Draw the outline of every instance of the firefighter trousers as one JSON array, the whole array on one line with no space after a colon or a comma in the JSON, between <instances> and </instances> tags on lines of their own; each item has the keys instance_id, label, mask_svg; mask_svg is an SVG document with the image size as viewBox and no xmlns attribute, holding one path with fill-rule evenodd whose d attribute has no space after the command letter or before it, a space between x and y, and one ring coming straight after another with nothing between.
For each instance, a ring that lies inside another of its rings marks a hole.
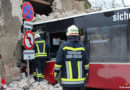
<instances>
[{"instance_id":1,"label":"firefighter trousers","mask_svg":"<svg viewBox=\"0 0 130 90\"><path fill-rule=\"evenodd\" d=\"M85 87L63 87L63 90L85 90Z\"/></svg>"},{"instance_id":2,"label":"firefighter trousers","mask_svg":"<svg viewBox=\"0 0 130 90\"><path fill-rule=\"evenodd\" d=\"M46 62L46 59L42 58L36 58L35 60L35 64L34 68L35 66L36 76L38 81L42 81L44 78L44 74Z\"/></svg>"},{"instance_id":3,"label":"firefighter trousers","mask_svg":"<svg viewBox=\"0 0 130 90\"><path fill-rule=\"evenodd\" d=\"M32 68L31 66L33 73L33 77L36 82L37 80L37 76L36 71L36 67L35 60L36 62L35 58L33 61L32 59Z\"/></svg>"}]
</instances>

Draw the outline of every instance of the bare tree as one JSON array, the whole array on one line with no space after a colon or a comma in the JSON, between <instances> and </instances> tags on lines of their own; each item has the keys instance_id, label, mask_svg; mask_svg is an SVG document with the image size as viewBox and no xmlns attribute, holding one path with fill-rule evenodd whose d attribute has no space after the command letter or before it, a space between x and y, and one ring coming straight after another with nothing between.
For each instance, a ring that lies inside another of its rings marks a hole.
<instances>
[{"instance_id":1,"label":"bare tree","mask_svg":"<svg viewBox=\"0 0 130 90\"><path fill-rule=\"evenodd\" d=\"M114 4L115 0L112 0L111 6L114 8Z\"/></svg>"},{"instance_id":2,"label":"bare tree","mask_svg":"<svg viewBox=\"0 0 130 90\"><path fill-rule=\"evenodd\" d=\"M118 0L118 3L117 0L89 0L89 1L91 4L92 9L99 10L107 9L121 7L126 7L124 0Z\"/></svg>"},{"instance_id":3,"label":"bare tree","mask_svg":"<svg viewBox=\"0 0 130 90\"><path fill-rule=\"evenodd\" d=\"M124 0L122 0L122 3L125 8L126 6L124 2Z\"/></svg>"},{"instance_id":4,"label":"bare tree","mask_svg":"<svg viewBox=\"0 0 130 90\"><path fill-rule=\"evenodd\" d=\"M86 0L85 5L87 9L90 9L91 7L91 3L87 0Z\"/></svg>"}]
</instances>

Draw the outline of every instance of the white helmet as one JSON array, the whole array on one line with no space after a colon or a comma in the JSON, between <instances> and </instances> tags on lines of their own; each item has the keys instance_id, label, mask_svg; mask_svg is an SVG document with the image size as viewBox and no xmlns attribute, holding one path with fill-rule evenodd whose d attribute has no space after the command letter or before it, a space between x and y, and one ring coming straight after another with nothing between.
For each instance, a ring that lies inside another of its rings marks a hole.
<instances>
[{"instance_id":1,"label":"white helmet","mask_svg":"<svg viewBox=\"0 0 130 90\"><path fill-rule=\"evenodd\" d=\"M39 34L35 34L34 37L35 39L41 36Z\"/></svg>"},{"instance_id":2,"label":"white helmet","mask_svg":"<svg viewBox=\"0 0 130 90\"><path fill-rule=\"evenodd\" d=\"M72 36L73 35L78 36L79 35L79 31L77 26L73 25L72 25L68 27L67 30L66 35L68 36Z\"/></svg>"}]
</instances>

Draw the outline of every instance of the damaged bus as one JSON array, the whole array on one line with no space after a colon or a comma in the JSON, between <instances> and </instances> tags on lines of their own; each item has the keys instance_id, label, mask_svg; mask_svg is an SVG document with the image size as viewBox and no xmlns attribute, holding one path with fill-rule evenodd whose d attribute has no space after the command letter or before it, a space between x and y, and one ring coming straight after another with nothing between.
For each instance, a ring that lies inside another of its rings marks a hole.
<instances>
[{"instance_id":1,"label":"damaged bus","mask_svg":"<svg viewBox=\"0 0 130 90\"><path fill-rule=\"evenodd\" d=\"M42 30L46 32L46 38L48 41L51 47L50 48L50 53L49 53L51 60L47 62L47 67L48 65L46 72L45 77L50 83L54 83L53 69L57 51L59 47L62 42L66 41L66 33L65 33L68 26L75 24L80 30L80 40L84 43L88 50L88 53L90 61L89 73L88 78L88 82L86 83L87 87L93 88L108 89L125 89L130 88L130 59L130 8L128 7L124 7L126 8L114 9L105 11L101 11L83 14L82 14L75 16L63 18L56 19L48 21L34 22L33 24L34 28L33 32L35 32L37 27L42 27Z\"/></svg>"}]
</instances>

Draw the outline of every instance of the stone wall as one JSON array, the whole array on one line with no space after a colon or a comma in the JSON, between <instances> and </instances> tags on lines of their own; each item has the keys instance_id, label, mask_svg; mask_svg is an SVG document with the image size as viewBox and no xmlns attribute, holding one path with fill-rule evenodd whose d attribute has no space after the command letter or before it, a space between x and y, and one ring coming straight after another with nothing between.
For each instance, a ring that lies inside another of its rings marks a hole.
<instances>
[{"instance_id":1,"label":"stone wall","mask_svg":"<svg viewBox=\"0 0 130 90\"><path fill-rule=\"evenodd\" d=\"M18 42L21 29L22 19L22 14L20 5L22 5L22 0L0 0L0 74L2 74L2 77L5 77L5 79L11 79L6 81L12 81L10 80L14 78L12 77L16 77L17 75L12 76L13 74L14 71L15 73L15 75L18 70L17 68L16 72L15 71L14 67L16 66L16 54L15 54L17 42Z\"/></svg>"}]
</instances>

